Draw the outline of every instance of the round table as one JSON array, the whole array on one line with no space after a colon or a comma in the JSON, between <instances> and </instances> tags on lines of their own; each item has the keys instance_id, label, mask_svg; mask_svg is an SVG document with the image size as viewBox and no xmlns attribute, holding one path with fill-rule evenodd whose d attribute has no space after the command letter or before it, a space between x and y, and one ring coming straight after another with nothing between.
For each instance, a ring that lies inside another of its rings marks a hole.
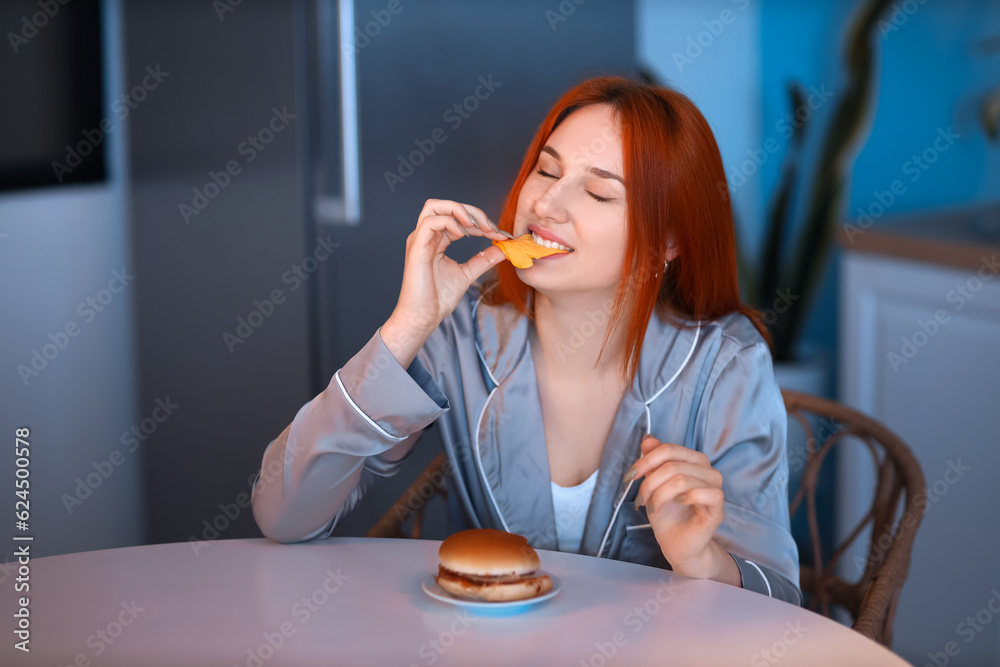
<instances>
[{"instance_id":1,"label":"round table","mask_svg":"<svg viewBox=\"0 0 1000 667\"><path fill-rule=\"evenodd\" d=\"M14 649L12 613L17 609L16 574L0 582L0 599L7 628L0 652L0 665L211 666L273 667L279 665L560 665L600 667L610 665L907 665L900 658L852 630L816 614L768 597L712 581L690 580L656 568L566 553L539 551L543 569L557 576L562 586L557 596L513 615L479 614L431 598L422 591L420 583L436 570L439 541L335 538L287 546L262 539L166 544L78 553L30 561L30 654Z\"/></svg>"}]
</instances>

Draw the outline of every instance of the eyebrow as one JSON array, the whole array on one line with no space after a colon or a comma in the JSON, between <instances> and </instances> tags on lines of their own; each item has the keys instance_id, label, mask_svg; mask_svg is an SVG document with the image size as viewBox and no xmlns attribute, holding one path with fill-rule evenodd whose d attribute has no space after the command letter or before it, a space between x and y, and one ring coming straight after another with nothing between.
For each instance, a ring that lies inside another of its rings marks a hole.
<instances>
[{"instance_id":1,"label":"eyebrow","mask_svg":"<svg viewBox=\"0 0 1000 667\"><path fill-rule=\"evenodd\" d=\"M620 176L612 172L596 167L590 167L589 171L598 177L616 180L625 185L624 179ZM541 151L550 154L556 159L562 161L560 154L553 148L549 146L543 146Z\"/></svg>"}]
</instances>

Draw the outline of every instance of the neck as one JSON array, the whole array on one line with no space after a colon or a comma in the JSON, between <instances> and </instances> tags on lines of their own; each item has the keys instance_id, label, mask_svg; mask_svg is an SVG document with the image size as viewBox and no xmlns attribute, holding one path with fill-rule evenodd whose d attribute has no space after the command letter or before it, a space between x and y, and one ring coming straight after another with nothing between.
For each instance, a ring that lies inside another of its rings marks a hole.
<instances>
[{"instance_id":1,"label":"neck","mask_svg":"<svg viewBox=\"0 0 1000 667\"><path fill-rule=\"evenodd\" d=\"M560 375L573 377L590 376L595 372L602 376L619 376L624 353L624 328L618 327L612 333L602 355L600 354L613 304L613 295L582 294L547 296L536 291L534 297L534 326L532 341L537 347L536 357L549 367L558 366Z\"/></svg>"}]
</instances>

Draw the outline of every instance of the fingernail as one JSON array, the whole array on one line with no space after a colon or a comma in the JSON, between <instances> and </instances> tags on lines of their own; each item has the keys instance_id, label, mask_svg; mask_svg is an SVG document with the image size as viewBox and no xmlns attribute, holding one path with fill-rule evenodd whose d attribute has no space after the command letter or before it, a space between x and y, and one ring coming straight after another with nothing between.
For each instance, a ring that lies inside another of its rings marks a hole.
<instances>
[{"instance_id":1,"label":"fingernail","mask_svg":"<svg viewBox=\"0 0 1000 667\"><path fill-rule=\"evenodd\" d=\"M677 498L677 502L683 505L686 501L686 494L682 493Z\"/></svg>"},{"instance_id":2,"label":"fingernail","mask_svg":"<svg viewBox=\"0 0 1000 667\"><path fill-rule=\"evenodd\" d=\"M465 236L466 237L470 237L470 235L468 231L463 227L461 227L461 230Z\"/></svg>"},{"instance_id":3,"label":"fingernail","mask_svg":"<svg viewBox=\"0 0 1000 667\"><path fill-rule=\"evenodd\" d=\"M641 498L637 496L637 497L634 504L636 511L640 510L643 505Z\"/></svg>"},{"instance_id":4,"label":"fingernail","mask_svg":"<svg viewBox=\"0 0 1000 667\"><path fill-rule=\"evenodd\" d=\"M473 224L482 231L482 227L481 226L476 219L472 214L469 214L469 217Z\"/></svg>"},{"instance_id":5,"label":"fingernail","mask_svg":"<svg viewBox=\"0 0 1000 667\"><path fill-rule=\"evenodd\" d=\"M487 219L489 225L493 231L504 236L508 238L513 238L512 235L502 230L491 220Z\"/></svg>"},{"instance_id":6,"label":"fingernail","mask_svg":"<svg viewBox=\"0 0 1000 667\"><path fill-rule=\"evenodd\" d=\"M623 479L623 484L627 485L635 479L637 472L635 468L631 468L625 475Z\"/></svg>"}]
</instances>

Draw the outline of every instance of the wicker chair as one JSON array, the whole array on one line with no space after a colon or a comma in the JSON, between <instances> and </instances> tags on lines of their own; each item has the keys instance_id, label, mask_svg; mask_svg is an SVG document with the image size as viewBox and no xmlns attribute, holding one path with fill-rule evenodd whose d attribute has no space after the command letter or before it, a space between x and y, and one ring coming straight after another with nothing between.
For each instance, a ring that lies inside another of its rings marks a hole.
<instances>
[{"instance_id":1,"label":"wicker chair","mask_svg":"<svg viewBox=\"0 0 1000 667\"><path fill-rule=\"evenodd\" d=\"M424 514L427 503L435 496L447 497L446 482L451 469L443 453L439 454L372 528L367 532L367 537L392 538L409 538L420 539L422 532ZM414 518L410 534L405 533L405 527L410 517Z\"/></svg>"},{"instance_id":2,"label":"wicker chair","mask_svg":"<svg viewBox=\"0 0 1000 667\"><path fill-rule=\"evenodd\" d=\"M808 456L803 470L801 486L789 505L792 517L805 502L813 554L812 563L801 563L800 585L809 598L808 609L832 618L832 605L840 605L854 618L853 629L891 649L893 621L900 593L908 571L912 546L923 514L915 501L926 494L925 480L919 464L907 445L885 426L857 411L830 400L782 389L788 415L802 425L806 435ZM872 454L878 474L873 506L846 540L836 548L828 562L823 559L817 515L816 490L822 466L832 448L847 436L852 436L864 442ZM450 471L444 455L439 455L368 533L367 537L420 537L426 505L435 495L446 496L445 482ZM875 526L868 546L866 566L858 581L851 583L837 576L834 571L840 559L868 524ZM806 415L816 415L837 426L829 436L817 438ZM905 490L904 509L899 521L895 520L901 496ZM403 528L412 516L412 531L408 536Z\"/></svg>"},{"instance_id":3,"label":"wicker chair","mask_svg":"<svg viewBox=\"0 0 1000 667\"><path fill-rule=\"evenodd\" d=\"M805 430L808 455L803 472L801 486L790 504L790 513L793 517L805 500L813 557L811 564L801 563L800 582L803 592L810 595L809 609L831 617L831 604L841 605L854 618L853 629L891 649L892 628L899 596L909 568L911 551L923 512L916 500L926 496L926 484L920 465L908 446L895 434L876 420L834 401L789 390L782 390L789 417L797 420ZM816 489L822 466L833 447L844 440L848 435L864 443L872 455L877 477L872 507L851 533L834 551L828 562L823 561L817 517ZM845 552L868 524L872 527L864 570L856 582L851 583L837 576L834 569ZM828 437L817 437L807 417L811 413L837 426ZM905 491L903 513L896 519L901 497Z\"/></svg>"}]
</instances>

